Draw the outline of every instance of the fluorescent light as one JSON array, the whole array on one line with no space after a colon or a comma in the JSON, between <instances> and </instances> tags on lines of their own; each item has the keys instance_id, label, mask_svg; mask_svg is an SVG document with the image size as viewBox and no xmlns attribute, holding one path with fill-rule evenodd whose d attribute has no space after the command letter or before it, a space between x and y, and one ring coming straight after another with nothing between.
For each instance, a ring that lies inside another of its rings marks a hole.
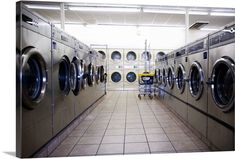
<instances>
[{"instance_id":1,"label":"fluorescent light","mask_svg":"<svg viewBox=\"0 0 235 159\"><path fill-rule=\"evenodd\" d=\"M189 11L189 14L192 15L208 15L209 13L205 11Z\"/></svg>"},{"instance_id":2,"label":"fluorescent light","mask_svg":"<svg viewBox=\"0 0 235 159\"><path fill-rule=\"evenodd\" d=\"M211 12L210 15L213 16L235 16L235 13L230 13L216 12Z\"/></svg>"},{"instance_id":3,"label":"fluorescent light","mask_svg":"<svg viewBox=\"0 0 235 159\"><path fill-rule=\"evenodd\" d=\"M109 7L77 7L71 6L70 5L69 10L76 11L84 11L99 12L140 12L140 9L138 8L125 8L111 7L113 8Z\"/></svg>"},{"instance_id":4,"label":"fluorescent light","mask_svg":"<svg viewBox=\"0 0 235 159\"><path fill-rule=\"evenodd\" d=\"M186 12L182 10L168 10L154 9L143 9L143 12L150 13L157 13L172 14L185 14Z\"/></svg>"},{"instance_id":5,"label":"fluorescent light","mask_svg":"<svg viewBox=\"0 0 235 159\"><path fill-rule=\"evenodd\" d=\"M42 5L26 5L28 8L33 9L38 9L51 10L60 10L60 7L58 6Z\"/></svg>"},{"instance_id":6,"label":"fluorescent light","mask_svg":"<svg viewBox=\"0 0 235 159\"><path fill-rule=\"evenodd\" d=\"M199 30L204 31L216 31L220 29L212 28L202 28Z\"/></svg>"}]
</instances>

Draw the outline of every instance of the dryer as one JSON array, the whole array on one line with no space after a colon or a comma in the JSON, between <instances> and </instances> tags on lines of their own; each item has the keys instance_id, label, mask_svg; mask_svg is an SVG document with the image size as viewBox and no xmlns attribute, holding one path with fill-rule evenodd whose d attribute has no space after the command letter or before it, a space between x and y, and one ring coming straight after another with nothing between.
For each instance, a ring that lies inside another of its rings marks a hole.
<instances>
[{"instance_id":1,"label":"dryer","mask_svg":"<svg viewBox=\"0 0 235 159\"><path fill-rule=\"evenodd\" d=\"M52 26L52 54L53 60L52 58L53 69L52 73L53 87L53 104L54 108L53 117L53 134L57 134L59 132L64 128L74 119L75 115L74 108L75 96L77 95L80 88L77 80L77 76L79 76L78 66L80 62L76 56L74 48L75 46L74 39L69 35L63 31L53 25Z\"/></svg>"},{"instance_id":2,"label":"dryer","mask_svg":"<svg viewBox=\"0 0 235 159\"><path fill-rule=\"evenodd\" d=\"M138 90L138 69L134 68L134 66L124 66L124 90Z\"/></svg>"},{"instance_id":3,"label":"dryer","mask_svg":"<svg viewBox=\"0 0 235 159\"><path fill-rule=\"evenodd\" d=\"M123 53L123 49L110 49L112 48L108 49L109 57L109 65L114 65L112 64L119 65L123 65L123 61L124 57Z\"/></svg>"},{"instance_id":4,"label":"dryer","mask_svg":"<svg viewBox=\"0 0 235 159\"><path fill-rule=\"evenodd\" d=\"M110 69L108 75L108 90L123 90L123 83L124 79L123 74L123 68L120 66L110 66Z\"/></svg>"},{"instance_id":5,"label":"dryer","mask_svg":"<svg viewBox=\"0 0 235 159\"><path fill-rule=\"evenodd\" d=\"M16 7L16 61L16 86L17 90L16 103L16 119L17 124L16 135L16 155L19 157L29 157L31 156L52 138L52 103L51 68L51 26L49 22L40 16L34 13L22 4L22 2L17 2Z\"/></svg>"},{"instance_id":6,"label":"dryer","mask_svg":"<svg viewBox=\"0 0 235 159\"><path fill-rule=\"evenodd\" d=\"M138 65L140 50L136 49L124 49L124 65L133 65L137 67Z\"/></svg>"},{"instance_id":7,"label":"dryer","mask_svg":"<svg viewBox=\"0 0 235 159\"><path fill-rule=\"evenodd\" d=\"M223 29L213 34L209 34L209 62L208 75L209 79L208 82L209 86L208 95L208 113L211 117L208 120L208 130L207 135L209 140L217 147L221 150L234 150L234 97L235 61L235 56L234 52L235 48L235 23L227 26Z\"/></svg>"},{"instance_id":8,"label":"dryer","mask_svg":"<svg viewBox=\"0 0 235 159\"><path fill-rule=\"evenodd\" d=\"M188 105L189 103L188 112L188 121L191 125L193 127L205 137L206 137L207 127L207 115L206 117L207 109L207 87L206 82L207 78L208 52L208 37L205 37L192 43L188 45L188 77Z\"/></svg>"}]
</instances>

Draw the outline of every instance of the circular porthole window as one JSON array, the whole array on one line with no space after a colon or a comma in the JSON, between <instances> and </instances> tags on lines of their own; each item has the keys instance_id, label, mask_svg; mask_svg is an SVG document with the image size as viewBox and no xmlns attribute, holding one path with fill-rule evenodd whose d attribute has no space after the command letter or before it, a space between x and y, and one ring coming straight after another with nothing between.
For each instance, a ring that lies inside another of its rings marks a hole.
<instances>
[{"instance_id":1,"label":"circular porthole window","mask_svg":"<svg viewBox=\"0 0 235 159\"><path fill-rule=\"evenodd\" d=\"M122 56L121 58L121 53L118 51L113 51L111 55L111 59L114 61L118 61L121 60Z\"/></svg>"},{"instance_id":2,"label":"circular porthole window","mask_svg":"<svg viewBox=\"0 0 235 159\"><path fill-rule=\"evenodd\" d=\"M136 79L136 74L134 72L130 72L128 73L127 73L126 77L127 81L131 83L135 81Z\"/></svg>"},{"instance_id":3,"label":"circular porthole window","mask_svg":"<svg viewBox=\"0 0 235 159\"><path fill-rule=\"evenodd\" d=\"M126 56L128 62L129 61L135 61L137 57L136 53L133 51L129 51Z\"/></svg>"},{"instance_id":4,"label":"circular porthole window","mask_svg":"<svg viewBox=\"0 0 235 159\"><path fill-rule=\"evenodd\" d=\"M111 79L112 81L116 83L121 81L121 74L118 72L114 72L113 74L112 72Z\"/></svg>"}]
</instances>

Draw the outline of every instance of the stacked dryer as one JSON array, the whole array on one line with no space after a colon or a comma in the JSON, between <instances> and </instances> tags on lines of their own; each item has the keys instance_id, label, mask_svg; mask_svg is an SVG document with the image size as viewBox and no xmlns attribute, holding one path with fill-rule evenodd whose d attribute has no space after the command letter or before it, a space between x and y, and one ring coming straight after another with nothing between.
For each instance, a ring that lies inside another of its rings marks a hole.
<instances>
[{"instance_id":1,"label":"stacked dryer","mask_svg":"<svg viewBox=\"0 0 235 159\"><path fill-rule=\"evenodd\" d=\"M108 69L109 73L108 78L108 90L123 90L123 84L124 78L123 71L123 49L109 49L109 60Z\"/></svg>"},{"instance_id":2,"label":"stacked dryer","mask_svg":"<svg viewBox=\"0 0 235 159\"><path fill-rule=\"evenodd\" d=\"M208 120L208 130L207 135L209 140L216 146L221 150L234 150L234 107L235 73L235 52L234 54L235 46L235 24L226 26L223 30L209 35L209 56L208 75L209 79L208 84L209 84L208 97L208 113L211 117Z\"/></svg>"},{"instance_id":3,"label":"stacked dryer","mask_svg":"<svg viewBox=\"0 0 235 159\"><path fill-rule=\"evenodd\" d=\"M51 68L51 27L49 22L43 18L27 9L21 2L17 2L16 22L17 26L16 27L16 71L17 69L16 78L16 99L17 103L16 110L17 127L16 132L16 151L18 157L29 157L49 140L52 138L52 110L51 103L52 105Z\"/></svg>"},{"instance_id":4,"label":"stacked dryer","mask_svg":"<svg viewBox=\"0 0 235 159\"><path fill-rule=\"evenodd\" d=\"M137 90L138 88L138 64L139 54L139 50L135 49L125 49L124 52L124 84L124 90Z\"/></svg>"},{"instance_id":5,"label":"stacked dryer","mask_svg":"<svg viewBox=\"0 0 235 159\"><path fill-rule=\"evenodd\" d=\"M207 127L207 114L206 116L207 110L207 87L206 82L207 78L208 52L208 37L206 37L188 45L188 68L188 105L189 103L188 112L188 121L192 127L193 127L198 131L205 137L206 137Z\"/></svg>"}]
</instances>

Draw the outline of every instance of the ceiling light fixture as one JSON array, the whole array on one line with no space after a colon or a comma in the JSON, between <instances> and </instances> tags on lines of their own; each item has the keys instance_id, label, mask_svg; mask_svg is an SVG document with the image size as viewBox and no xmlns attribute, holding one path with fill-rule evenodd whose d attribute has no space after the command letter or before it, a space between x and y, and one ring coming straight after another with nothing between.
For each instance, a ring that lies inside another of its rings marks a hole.
<instances>
[{"instance_id":1,"label":"ceiling light fixture","mask_svg":"<svg viewBox=\"0 0 235 159\"><path fill-rule=\"evenodd\" d=\"M221 12L211 12L210 15L213 16L235 16L235 13L231 13Z\"/></svg>"},{"instance_id":2,"label":"ceiling light fixture","mask_svg":"<svg viewBox=\"0 0 235 159\"><path fill-rule=\"evenodd\" d=\"M209 15L209 13L205 11L189 11L189 15Z\"/></svg>"},{"instance_id":3,"label":"ceiling light fixture","mask_svg":"<svg viewBox=\"0 0 235 159\"><path fill-rule=\"evenodd\" d=\"M144 7L143 12L148 13L155 13L170 14L185 14L186 12L182 10L169 10L155 9L151 9L145 8Z\"/></svg>"},{"instance_id":4,"label":"ceiling light fixture","mask_svg":"<svg viewBox=\"0 0 235 159\"><path fill-rule=\"evenodd\" d=\"M80 11L95 12L140 12L140 8L125 8L111 7L113 8L109 7L81 7L69 6L69 10L76 11Z\"/></svg>"},{"instance_id":5,"label":"ceiling light fixture","mask_svg":"<svg viewBox=\"0 0 235 159\"><path fill-rule=\"evenodd\" d=\"M38 9L51 10L60 10L60 7L58 6L42 5L26 5L28 8L33 9Z\"/></svg>"}]
</instances>

